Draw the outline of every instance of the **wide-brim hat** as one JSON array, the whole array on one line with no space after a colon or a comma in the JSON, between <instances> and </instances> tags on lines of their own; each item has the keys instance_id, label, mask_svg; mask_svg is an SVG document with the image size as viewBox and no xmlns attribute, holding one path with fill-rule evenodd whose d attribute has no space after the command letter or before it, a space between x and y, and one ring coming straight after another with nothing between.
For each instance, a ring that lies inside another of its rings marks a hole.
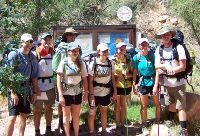
<instances>
[{"instance_id":1,"label":"wide-brim hat","mask_svg":"<svg viewBox=\"0 0 200 136\"><path fill-rule=\"evenodd\" d=\"M74 34L78 35L79 33L72 27L68 27L67 29L66 27L65 33L64 31L63 35L69 34L72 33L70 34Z\"/></svg>"},{"instance_id":2,"label":"wide-brim hat","mask_svg":"<svg viewBox=\"0 0 200 136\"><path fill-rule=\"evenodd\" d=\"M176 31L173 30L170 26L166 25L165 25L161 27L158 31L156 35L158 36L156 37L160 39L161 38L161 34L162 35L169 32L172 33L172 36L175 36L176 32Z\"/></svg>"}]
</instances>

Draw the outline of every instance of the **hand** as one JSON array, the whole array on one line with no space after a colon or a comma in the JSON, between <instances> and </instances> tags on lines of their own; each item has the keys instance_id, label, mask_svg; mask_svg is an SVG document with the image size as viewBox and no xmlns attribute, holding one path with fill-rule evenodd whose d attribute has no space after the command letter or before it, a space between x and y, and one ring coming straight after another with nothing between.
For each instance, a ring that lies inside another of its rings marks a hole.
<instances>
[{"instance_id":1,"label":"hand","mask_svg":"<svg viewBox=\"0 0 200 136\"><path fill-rule=\"evenodd\" d=\"M10 101L11 105L15 106L18 105L19 99L17 94L11 93L11 100Z\"/></svg>"},{"instance_id":2,"label":"hand","mask_svg":"<svg viewBox=\"0 0 200 136\"><path fill-rule=\"evenodd\" d=\"M158 93L158 89L155 87L153 87L153 91L152 89L153 95L157 95Z\"/></svg>"},{"instance_id":3,"label":"hand","mask_svg":"<svg viewBox=\"0 0 200 136\"><path fill-rule=\"evenodd\" d=\"M82 98L82 103L85 104L87 103L88 93L84 92L86 93L83 93Z\"/></svg>"},{"instance_id":4,"label":"hand","mask_svg":"<svg viewBox=\"0 0 200 136\"><path fill-rule=\"evenodd\" d=\"M157 69L159 70L155 70L157 71L159 75L163 74L167 74L165 73L167 72L161 69Z\"/></svg>"},{"instance_id":5,"label":"hand","mask_svg":"<svg viewBox=\"0 0 200 136\"><path fill-rule=\"evenodd\" d=\"M168 67L170 68L166 68L167 72L167 75L174 75L175 73L172 67Z\"/></svg>"},{"instance_id":6,"label":"hand","mask_svg":"<svg viewBox=\"0 0 200 136\"><path fill-rule=\"evenodd\" d=\"M132 91L136 96L137 94L137 88L136 90L137 85L133 86L132 87Z\"/></svg>"},{"instance_id":7,"label":"hand","mask_svg":"<svg viewBox=\"0 0 200 136\"><path fill-rule=\"evenodd\" d=\"M66 106L65 105L65 100L63 96L59 96L59 102L62 107Z\"/></svg>"}]
</instances>

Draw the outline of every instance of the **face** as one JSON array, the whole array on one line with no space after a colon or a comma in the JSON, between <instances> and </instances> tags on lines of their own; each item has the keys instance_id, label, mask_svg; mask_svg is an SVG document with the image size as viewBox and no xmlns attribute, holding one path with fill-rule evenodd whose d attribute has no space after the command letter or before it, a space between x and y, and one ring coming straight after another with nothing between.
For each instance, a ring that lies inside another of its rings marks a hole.
<instances>
[{"instance_id":1,"label":"face","mask_svg":"<svg viewBox=\"0 0 200 136\"><path fill-rule=\"evenodd\" d=\"M121 46L121 47L117 49L117 53L120 54L126 54L126 45L125 45Z\"/></svg>"},{"instance_id":2,"label":"face","mask_svg":"<svg viewBox=\"0 0 200 136\"><path fill-rule=\"evenodd\" d=\"M149 51L148 50L149 44L145 41L143 42L139 45L139 47L140 51L145 52Z\"/></svg>"},{"instance_id":3,"label":"face","mask_svg":"<svg viewBox=\"0 0 200 136\"><path fill-rule=\"evenodd\" d=\"M108 56L108 50L104 50L106 51L100 51L99 53L101 57L107 58Z\"/></svg>"},{"instance_id":4,"label":"face","mask_svg":"<svg viewBox=\"0 0 200 136\"><path fill-rule=\"evenodd\" d=\"M164 44L167 43L171 42L172 34L171 32L168 32L162 35L161 36L162 41Z\"/></svg>"},{"instance_id":5,"label":"face","mask_svg":"<svg viewBox=\"0 0 200 136\"><path fill-rule=\"evenodd\" d=\"M21 42L22 46L23 47L25 51L30 51L32 47L33 41L34 40L29 40L25 42L23 41Z\"/></svg>"},{"instance_id":6,"label":"face","mask_svg":"<svg viewBox=\"0 0 200 136\"><path fill-rule=\"evenodd\" d=\"M79 54L79 48L74 48L76 49L71 50L68 52L70 56L70 57L75 58L77 58Z\"/></svg>"},{"instance_id":7,"label":"face","mask_svg":"<svg viewBox=\"0 0 200 136\"><path fill-rule=\"evenodd\" d=\"M74 42L76 37L77 37L77 34L71 33L67 33L66 36L67 41L70 42Z\"/></svg>"},{"instance_id":8,"label":"face","mask_svg":"<svg viewBox=\"0 0 200 136\"><path fill-rule=\"evenodd\" d=\"M44 40L47 45L51 45L52 43L52 37L48 36L44 38Z\"/></svg>"}]
</instances>

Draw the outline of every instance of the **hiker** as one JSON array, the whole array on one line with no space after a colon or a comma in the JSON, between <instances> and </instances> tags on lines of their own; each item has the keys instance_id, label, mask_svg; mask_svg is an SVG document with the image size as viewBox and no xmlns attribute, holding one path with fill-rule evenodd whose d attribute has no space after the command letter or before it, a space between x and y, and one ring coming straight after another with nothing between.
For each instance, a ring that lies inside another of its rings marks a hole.
<instances>
[{"instance_id":1,"label":"hiker","mask_svg":"<svg viewBox=\"0 0 200 136\"><path fill-rule=\"evenodd\" d=\"M24 133L26 125L26 120L31 111L30 102L34 103L39 89L37 82L38 70L38 63L35 56L34 55L30 50L32 46L33 40L32 35L27 33L25 33L21 36L20 45L21 43L21 48L14 50L16 51L11 51L8 56L8 61L10 66L14 66L17 72L21 73L24 77L27 80L21 83L21 89L24 89L24 94L20 94L15 91L17 90L9 90L8 97L8 107L9 117L6 129L6 136L12 136L14 130L14 126L17 116L19 115L20 120L19 125L19 135L22 136L24 135ZM33 88L33 90L30 89Z\"/></svg>"},{"instance_id":2,"label":"hiker","mask_svg":"<svg viewBox=\"0 0 200 136\"><path fill-rule=\"evenodd\" d=\"M186 87L186 82L185 75L181 75L178 73L180 73L186 69L186 55L185 50L182 45L173 43L171 39L175 35L175 31L174 31L168 26L164 26L159 29L157 35L161 38L163 45L156 49L155 56L155 64L156 70L160 73L158 74L162 74L162 77L160 77L160 85L164 85L164 94L165 102L166 106L168 106L169 113L168 118L169 121L173 120L176 110L177 109L178 110L180 125L181 126L180 133L181 136L187 136L188 134L186 127L187 127L186 103L186 93L185 95ZM175 51L176 48L176 57L174 52Z\"/></svg>"},{"instance_id":3,"label":"hiker","mask_svg":"<svg viewBox=\"0 0 200 136\"><path fill-rule=\"evenodd\" d=\"M58 66L62 60L66 58L67 54L66 53L67 49L67 45L69 45L66 43L74 42L76 37L77 37L79 33L72 28L73 27L68 27L62 35L61 41L58 46L55 50L55 53L53 57L52 64L53 71L57 71ZM58 127L59 131L61 129L62 132L64 132L63 123L63 118L61 105L59 103L58 107L58 111L59 121ZM59 101L57 96L56 100Z\"/></svg>"},{"instance_id":4,"label":"hiker","mask_svg":"<svg viewBox=\"0 0 200 136\"><path fill-rule=\"evenodd\" d=\"M152 90L153 90L155 74L154 60L155 58L154 53L150 51L148 51L149 46L149 42L147 38L141 38L138 43L139 43L138 47L139 49L139 53L134 56L133 59L133 66L134 70L133 77L133 90L135 94L137 93L135 89L134 88L136 81L136 76L139 75L139 81L137 85L138 92L140 97L141 107L141 117L142 123L144 126L148 125L146 121L147 121L147 107L149 100L149 95L153 97L152 98L156 108L156 117L159 122L160 118L160 110L159 95L155 94L154 95Z\"/></svg>"},{"instance_id":5,"label":"hiker","mask_svg":"<svg viewBox=\"0 0 200 136\"><path fill-rule=\"evenodd\" d=\"M36 47L36 57L38 61L39 65L39 72L38 83L41 95L38 96L35 103L34 104L34 120L35 132L35 136L40 136L40 123L43 106L44 104L44 111L46 122L46 130L45 135L52 136L53 134L52 130L51 132L52 112L53 114L52 106L55 102L55 91L53 79L52 60L53 51L52 42L52 36L51 34L46 32L41 35L40 47ZM47 96L46 98L42 98L42 96Z\"/></svg>"},{"instance_id":6,"label":"hiker","mask_svg":"<svg viewBox=\"0 0 200 136\"><path fill-rule=\"evenodd\" d=\"M89 135L91 136L95 135L94 121L96 113L97 107L101 108L100 109L101 117L101 122L102 130L101 135L104 136L108 134L106 130L107 124L107 120L108 106L111 102L111 98L116 99L116 90L114 74L115 69L114 66L113 62L108 59L108 53L109 49L107 44L105 43L99 43L97 47L97 57L95 57L93 61L89 64L88 68L89 80L89 107L90 105L88 121L89 131Z\"/></svg>"},{"instance_id":7,"label":"hiker","mask_svg":"<svg viewBox=\"0 0 200 136\"><path fill-rule=\"evenodd\" d=\"M126 103L129 99L130 94L131 96L132 84L132 75L133 70L132 68L132 64L131 55L130 57L127 53L126 55L126 48L127 44L123 42L119 42L116 46L116 53L114 61L115 63L115 74L117 90L117 98L114 104L114 110L116 125L116 134L118 135L125 134L125 128L124 123L125 125L126 107Z\"/></svg>"},{"instance_id":8,"label":"hiker","mask_svg":"<svg viewBox=\"0 0 200 136\"><path fill-rule=\"evenodd\" d=\"M63 116L63 120L65 133L68 136L70 136L70 124L69 126L70 119L71 114L73 119L74 135L78 136L79 132L79 120L81 104L83 102L84 104L87 100L88 91L87 88L87 72L85 64L81 58L81 60L78 58L79 54L79 47L76 43L72 42L68 43L67 52L67 57L61 61L61 62L58 67L57 72L57 86L59 98L59 102L62 107Z\"/></svg>"}]
</instances>

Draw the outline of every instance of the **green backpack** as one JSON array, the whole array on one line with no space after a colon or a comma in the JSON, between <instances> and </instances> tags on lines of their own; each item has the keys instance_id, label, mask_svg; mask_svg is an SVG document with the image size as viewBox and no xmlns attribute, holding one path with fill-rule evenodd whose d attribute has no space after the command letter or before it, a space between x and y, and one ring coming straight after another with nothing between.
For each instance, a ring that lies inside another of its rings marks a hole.
<instances>
[{"instance_id":1,"label":"green backpack","mask_svg":"<svg viewBox=\"0 0 200 136\"><path fill-rule=\"evenodd\" d=\"M58 46L55 51L55 53L52 60L52 68L54 72L56 72L59 65L62 60L66 58L66 55L68 43L62 42L58 45Z\"/></svg>"}]
</instances>

